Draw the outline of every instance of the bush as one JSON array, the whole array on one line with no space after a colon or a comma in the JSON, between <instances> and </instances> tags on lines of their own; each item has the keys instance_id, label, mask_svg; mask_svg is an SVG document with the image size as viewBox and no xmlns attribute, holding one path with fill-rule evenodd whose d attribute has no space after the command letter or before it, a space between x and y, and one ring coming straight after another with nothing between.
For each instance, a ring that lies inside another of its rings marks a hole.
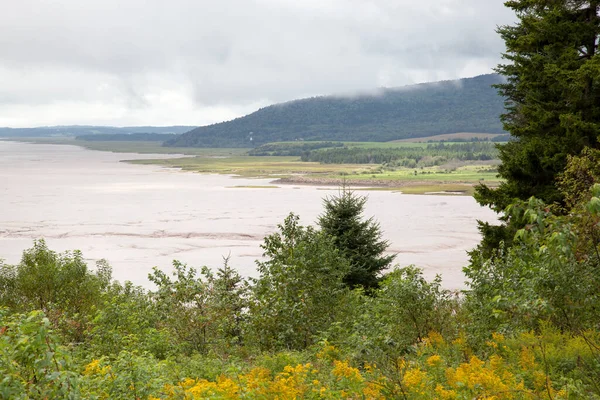
<instances>
[{"instance_id":1,"label":"bush","mask_svg":"<svg viewBox=\"0 0 600 400\"><path fill-rule=\"evenodd\" d=\"M5 306L16 312L27 312L35 309L44 311L54 326L61 329L71 340L82 341L95 309L102 301L102 293L111 281L111 268L105 261L98 262L96 273L90 272L80 251L58 254L49 250L44 240L37 240L32 248L24 251L21 262L17 266L0 265L0 306Z\"/></svg>"},{"instance_id":2,"label":"bush","mask_svg":"<svg viewBox=\"0 0 600 400\"><path fill-rule=\"evenodd\" d=\"M262 247L267 261L257 263L260 276L254 281L253 294L250 309L250 318L253 340L263 349L304 349L315 342L317 334L326 331L334 321L344 298L348 294L343 281L349 269L349 263L335 246L332 238L310 227L302 227L297 216L290 214L279 227L280 231L267 237Z\"/></svg>"},{"instance_id":3,"label":"bush","mask_svg":"<svg viewBox=\"0 0 600 400\"><path fill-rule=\"evenodd\" d=\"M465 269L465 273L470 279L470 289L467 294L467 304L473 315L474 323L470 327L474 335L481 338L487 332L497 330L508 332L538 330L542 321L549 321L560 329L578 332L588 329L597 329L600 318L600 311L597 306L600 301L599 249L600 243L600 185L594 187L591 198L573 209L569 215L555 216L543 202L532 198L527 202L515 203L506 213L525 220L526 227L518 231L510 248L502 250L501 256L479 261Z\"/></svg>"},{"instance_id":4,"label":"bush","mask_svg":"<svg viewBox=\"0 0 600 400\"><path fill-rule=\"evenodd\" d=\"M343 347L351 348L354 359L389 367L397 361L398 357L406 355L414 344L424 340L431 331L442 332L448 335L456 334L457 327L452 318L452 310L459 305L452 299L452 293L442 289L439 276L432 282L428 282L423 278L421 270L413 267L407 267L394 270L385 277L379 289L374 292L372 298L366 299L361 308L361 312L354 324L353 330Z\"/></svg>"}]
</instances>

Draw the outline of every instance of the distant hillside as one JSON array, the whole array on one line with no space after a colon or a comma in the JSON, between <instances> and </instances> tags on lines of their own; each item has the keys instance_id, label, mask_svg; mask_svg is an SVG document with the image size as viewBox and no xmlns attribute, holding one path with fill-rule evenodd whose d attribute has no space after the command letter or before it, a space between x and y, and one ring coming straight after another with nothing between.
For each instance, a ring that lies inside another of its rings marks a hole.
<instances>
[{"instance_id":1,"label":"distant hillside","mask_svg":"<svg viewBox=\"0 0 600 400\"><path fill-rule=\"evenodd\" d=\"M85 135L77 136L76 139L86 141L148 141L163 142L170 139L174 138L177 134L149 133L132 133L128 134L105 134Z\"/></svg>"},{"instance_id":2,"label":"distant hillside","mask_svg":"<svg viewBox=\"0 0 600 400\"><path fill-rule=\"evenodd\" d=\"M179 126L157 127L149 126L127 127L88 126L81 126L76 125L72 126L56 126L28 128L6 128L0 127L0 137L39 137L62 136L106 135L116 135L145 133L168 134L180 134L186 132L196 127L190 126Z\"/></svg>"},{"instance_id":3,"label":"distant hillside","mask_svg":"<svg viewBox=\"0 0 600 400\"><path fill-rule=\"evenodd\" d=\"M299 140L342 141L386 141L458 132L503 133L499 116L503 111L503 100L491 85L502 81L498 75L491 74L460 80L421 84L392 89L385 89L374 95L362 95L354 97L342 97L330 96L298 100L266 107L246 116L231 121L198 128L165 142L165 146L192 147L249 147L271 142Z\"/></svg>"}]
</instances>

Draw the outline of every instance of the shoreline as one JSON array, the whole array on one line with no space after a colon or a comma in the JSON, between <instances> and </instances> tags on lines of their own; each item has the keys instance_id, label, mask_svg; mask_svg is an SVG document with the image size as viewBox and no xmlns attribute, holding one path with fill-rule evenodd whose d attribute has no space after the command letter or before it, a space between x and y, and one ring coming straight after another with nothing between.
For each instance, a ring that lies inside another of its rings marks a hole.
<instances>
[{"instance_id":1,"label":"shoreline","mask_svg":"<svg viewBox=\"0 0 600 400\"><path fill-rule=\"evenodd\" d=\"M323 171L299 171L296 165L296 171L288 170L281 170L281 161L275 160L272 170L259 165L263 160L257 159L245 164L220 165L220 160L232 158L231 149L203 149L192 152L163 153L164 148L156 149L155 144L120 142L117 150L114 143L96 142L85 143L64 139L60 140L43 138L1 138L7 141L37 144L63 145L74 146L88 150L121 154L129 153L143 155L149 158L131 159L123 158L118 161L128 164L140 165L156 165L166 168L172 168L187 172L229 175L236 177L252 177L266 179L273 185L299 185L304 186L339 187L345 185L362 190L381 190L396 191L405 194L425 194L458 195L469 196L473 194L475 186L480 182L475 181L435 179L420 179L412 176L408 179L398 179L394 176L389 179L377 179L361 177L349 172L334 177L329 170L329 176L323 176ZM198 158L217 160L214 166L201 165L197 166L192 163ZM258 161L256 166L251 162ZM246 167L247 171L239 170ZM212 154L216 151L218 155Z\"/></svg>"},{"instance_id":2,"label":"shoreline","mask_svg":"<svg viewBox=\"0 0 600 400\"><path fill-rule=\"evenodd\" d=\"M388 180L384 181L380 180L347 180L335 178L319 177L300 175L298 176L280 178L270 181L271 184L280 185L317 186L317 187L330 188L340 187L345 184L346 186L359 190L388 191L399 192L403 194L436 195L473 196L475 185L471 183L458 181L452 182L444 181Z\"/></svg>"},{"instance_id":3,"label":"shoreline","mask_svg":"<svg viewBox=\"0 0 600 400\"><path fill-rule=\"evenodd\" d=\"M416 186L463 185L465 188L474 186L470 183L455 181L437 181L415 180L373 180L365 179L351 180L340 178L317 177L308 175L299 175L292 177L282 177L271 181L272 184L292 184L299 185L322 186L339 186L345 183L347 186L366 187L389 188L398 188Z\"/></svg>"}]
</instances>

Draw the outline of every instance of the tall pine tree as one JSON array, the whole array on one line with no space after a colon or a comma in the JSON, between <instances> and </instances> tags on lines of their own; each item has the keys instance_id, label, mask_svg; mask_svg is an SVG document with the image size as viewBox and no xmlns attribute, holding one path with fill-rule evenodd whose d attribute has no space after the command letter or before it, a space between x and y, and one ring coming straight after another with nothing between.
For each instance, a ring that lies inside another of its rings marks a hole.
<instances>
[{"instance_id":1,"label":"tall pine tree","mask_svg":"<svg viewBox=\"0 0 600 400\"><path fill-rule=\"evenodd\" d=\"M577 155L586 147L599 148L600 122L600 59L598 53L598 41L600 30L599 1L565 0L512 0L504 4L516 12L518 22L512 26L502 26L497 30L506 43L506 52L503 56L507 63L498 66L496 71L506 78L506 82L496 86L506 100L506 113L501 116L505 128L515 140L499 146L501 163L499 174L505 181L496 189L482 185L477 188L475 196L480 204L489 206L497 212L501 212L516 199L524 200L532 196L542 199L548 204L563 206L564 200L557 186L557 175L564 170L568 155ZM480 248L486 256L502 240L510 242L516 223L503 217L505 224L501 226L481 225L484 238Z\"/></svg>"},{"instance_id":2,"label":"tall pine tree","mask_svg":"<svg viewBox=\"0 0 600 400\"><path fill-rule=\"evenodd\" d=\"M350 270L344 278L344 283L351 288L362 287L368 291L377 287L380 279L379 274L391 264L396 255L384 255L389 243L383 239L379 224L371 218L365 220L362 216L366 200L365 196L358 196L343 185L339 195L324 199L325 213L319 217L318 224L324 233L334 238L334 244L350 262Z\"/></svg>"}]
</instances>

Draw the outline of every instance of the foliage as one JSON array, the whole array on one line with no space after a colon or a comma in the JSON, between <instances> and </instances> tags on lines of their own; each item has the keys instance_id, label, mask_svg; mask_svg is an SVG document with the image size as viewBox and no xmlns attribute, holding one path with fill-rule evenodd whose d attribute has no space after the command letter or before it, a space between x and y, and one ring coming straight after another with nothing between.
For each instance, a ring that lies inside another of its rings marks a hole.
<instances>
[{"instance_id":1,"label":"foliage","mask_svg":"<svg viewBox=\"0 0 600 400\"><path fill-rule=\"evenodd\" d=\"M397 377L387 377L390 383L396 381L391 388L398 398L415 399L557 399L598 399L598 394L590 390L592 386L582 383L598 372L588 369L584 363L594 363L594 353L581 337L572 337L567 334L561 334L556 330L548 329L538 334L526 333L510 338L498 333L492 333L486 344L485 356L476 356L462 337L449 341L434 331L421 343L415 346L415 354L398 360Z\"/></svg>"},{"instance_id":2,"label":"foliage","mask_svg":"<svg viewBox=\"0 0 600 400\"><path fill-rule=\"evenodd\" d=\"M149 292L126 283L102 286L101 301L92 312L89 332L79 344L62 329L53 334L51 321L40 311L23 314L4 309L0 314L0 395L4 398L158 398L296 398L417 399L444 398L551 399L600 398L600 336L598 329L598 265L596 233L600 219L600 187L595 187L586 201L569 216L555 216L537 199L511 209L530 223L519 235L503 265L489 263L475 271L465 306L453 293L442 289L439 277L429 283L414 266L391 271L369 297L360 290L349 291L342 282L350 266L326 233L299 224L298 216L290 215L280 227L280 231L264 239L265 260L258 264L260 275L248 288L227 264L215 274L204 268L199 275L186 265L176 264L173 278L155 269L152 277L158 288Z\"/></svg>"},{"instance_id":3,"label":"foliage","mask_svg":"<svg viewBox=\"0 0 600 400\"><path fill-rule=\"evenodd\" d=\"M339 195L324 199L324 213L318 218L318 223L323 233L332 237L336 248L346 257L350 264L350 268L344 277L344 282L349 288L361 287L368 291L378 286L379 275L384 270L389 267L396 255L384 255L389 243L383 239L379 224L371 218L363 220L363 212L367 198L356 194L344 186L340 191Z\"/></svg>"},{"instance_id":4,"label":"foliage","mask_svg":"<svg viewBox=\"0 0 600 400\"><path fill-rule=\"evenodd\" d=\"M209 268L203 267L199 276L194 268L190 268L176 261L173 265L174 269L173 275L176 279L172 280L167 274L156 268L149 276L150 281L156 284L158 290L151 295L160 320L159 326L167 330L188 351L206 352L219 341L224 341L231 344L239 340L241 333L241 324L245 317L246 299L246 285L240 275L225 262L224 267L218 270L216 277Z\"/></svg>"},{"instance_id":5,"label":"foliage","mask_svg":"<svg viewBox=\"0 0 600 400\"><path fill-rule=\"evenodd\" d=\"M156 305L146 291L127 282L123 285L115 282L106 290L104 302L99 306L96 314L91 323L92 327L87 338L88 353L98 356L113 354L118 354L123 350L148 352L158 358L164 358L178 351L178 344L174 337L168 330L161 326L161 316L157 309Z\"/></svg>"},{"instance_id":6,"label":"foliage","mask_svg":"<svg viewBox=\"0 0 600 400\"><path fill-rule=\"evenodd\" d=\"M485 161L497 158L497 151L493 144L488 142L468 142L448 144L444 143L429 144L425 147L372 148L360 147L329 148L309 151L301 155L302 161L320 162L328 164L332 163L339 164L346 163L367 164L371 163L378 164L385 164L391 166L400 166L412 168L419 167L437 166L452 161Z\"/></svg>"},{"instance_id":7,"label":"foliage","mask_svg":"<svg viewBox=\"0 0 600 400\"><path fill-rule=\"evenodd\" d=\"M324 148L341 147L345 145L341 142L309 142L300 141L296 142L268 143L255 148L249 151L247 155L254 156L301 156L308 153L312 150Z\"/></svg>"},{"instance_id":8,"label":"foliage","mask_svg":"<svg viewBox=\"0 0 600 400\"><path fill-rule=\"evenodd\" d=\"M395 369L398 358L409 354L413 345L424 340L431 331L442 332L447 335L455 334L458 325L452 315L458 306L457 302L453 300L450 292L441 288L441 280L439 276L432 282L426 282L421 271L413 266L392 270L382 281L379 289L374 292L372 297L364 301L347 335L338 339L346 348L351 349L352 359L379 365L382 369L390 368Z\"/></svg>"},{"instance_id":9,"label":"foliage","mask_svg":"<svg viewBox=\"0 0 600 400\"><path fill-rule=\"evenodd\" d=\"M476 199L483 205L488 205L497 212L503 212L515 199L526 200L532 195L548 204L563 204L565 200L556 183L556 178L565 168L569 155L578 155L585 147L598 148L600 144L597 139L600 129L600 104L597 100L600 95L600 58L597 49L600 27L599 5L597 1L512 0L505 4L516 12L518 22L513 26L501 26L498 31L506 45L505 64L498 66L497 71L506 78L506 82L497 85L501 94L506 98L506 111L502 118L505 129L516 139L499 146L501 164L498 175L504 180L496 190L481 185L476 192ZM483 226L483 233L488 237L481 249L486 257L500 240L510 238L519 227L509 222L505 233Z\"/></svg>"},{"instance_id":10,"label":"foliage","mask_svg":"<svg viewBox=\"0 0 600 400\"><path fill-rule=\"evenodd\" d=\"M0 309L0 371L2 372L0 380L0 398L5 399L53 398L70 399L79 399L78 390L79 375L74 367L66 350L58 344L56 339L52 333L50 321L45 317L41 311L33 311L27 314L10 314L4 309Z\"/></svg>"},{"instance_id":11,"label":"foliage","mask_svg":"<svg viewBox=\"0 0 600 400\"><path fill-rule=\"evenodd\" d=\"M600 267L600 227L600 186L596 185L589 200L579 205L568 215L554 215L544 203L534 198L525 203L517 203L509 208L509 213L526 222L525 228L517 231L512 247L503 249L502 257L482 259L465 269L466 274L471 280L470 284L472 288L467 297L469 306L476 322L472 327L479 329L479 336L490 330L519 331L539 328L540 321L548 321L562 329L578 332L588 329L596 329L600 315L597 306L600 300L600 280L597 272Z\"/></svg>"},{"instance_id":12,"label":"foliage","mask_svg":"<svg viewBox=\"0 0 600 400\"><path fill-rule=\"evenodd\" d=\"M43 310L51 320L54 327L58 327L74 339L80 340L84 334L94 309L101 300L101 293L111 280L111 267L104 261L99 262L95 273L90 273L81 253L77 251L58 254L48 249L46 243L42 240L37 240L32 248L24 252L21 262L17 266L0 265L0 286L3 290L0 294L0 305L8 306L12 311L29 311L35 309Z\"/></svg>"},{"instance_id":13,"label":"foliage","mask_svg":"<svg viewBox=\"0 0 600 400\"><path fill-rule=\"evenodd\" d=\"M343 280L350 268L348 262L334 244L333 238L310 227L300 226L298 216L291 213L279 227L279 232L266 237L263 245L265 261L257 262L259 278L254 280L253 295L250 305L250 319L254 340L263 349L304 349L313 344L317 334L326 330L336 319L336 314L347 293Z\"/></svg>"},{"instance_id":14,"label":"foliage","mask_svg":"<svg viewBox=\"0 0 600 400\"><path fill-rule=\"evenodd\" d=\"M324 341L308 353L277 353L270 356L270 361L258 361L242 369L235 361L229 361L215 376L204 375L202 366L184 359L179 362L157 360L149 355L133 351L123 351L113 358L104 357L81 360L79 366L72 362L69 349L56 345L48 329L49 323L39 312L28 315L3 316L0 320L5 329L0 336L0 365L5 373L0 383L0 392L3 398L178 399L262 399L266 398L349 399L451 399L474 398L515 399L599 399L593 380L597 379L598 367L596 349L600 340L597 332L586 332L585 336L574 336L546 326L537 334L527 332L511 337L496 333L491 334L481 355L476 355L461 335L452 339L433 331L412 346L411 351L397 358L394 369L386 369L372 363L356 364L342 355L344 351Z\"/></svg>"},{"instance_id":15,"label":"foliage","mask_svg":"<svg viewBox=\"0 0 600 400\"><path fill-rule=\"evenodd\" d=\"M393 269L366 295L363 289L350 290L344 281L352 267L353 259L336 246L335 237L322 230L300 225L299 218L292 213L263 243L264 259L258 262L259 277L246 282L226 263L214 272L205 267L198 271L175 261L172 275L156 269L149 277L157 288L150 290L110 281L109 266L102 262L95 272L88 270L79 252L55 254L40 241L24 253L23 261L17 266L0 265L0 332L0 398L67 398L114 399L237 398L416 399L600 399L600 290L600 231L600 184L580 193L582 183L596 181L594 152L572 158L560 182L576 203L566 216L536 199L515 203L506 212L525 227L517 232L513 247L497 249L503 255L490 259L481 258L465 270L472 283L464 296L443 289L439 276L428 282L416 267ZM342 195L353 195L341 209L360 216L365 199L343 190ZM80 286L74 294L64 292L65 277L70 277ZM86 327L77 336L63 326L66 321ZM340 212L338 223L353 221Z\"/></svg>"},{"instance_id":16,"label":"foliage","mask_svg":"<svg viewBox=\"0 0 600 400\"><path fill-rule=\"evenodd\" d=\"M600 183L600 150L585 148L578 157L569 155L567 159L567 164L564 171L558 177L558 186L565 199L566 208L569 210L589 199L591 195L590 188L596 183Z\"/></svg>"},{"instance_id":17,"label":"foliage","mask_svg":"<svg viewBox=\"0 0 600 400\"><path fill-rule=\"evenodd\" d=\"M92 360L82 368L81 377L81 390L85 394L84 398L103 399L149 399L153 395L159 394L165 386L173 379L169 370L169 363L158 361L148 354L141 354L136 351L121 351L115 359L110 360L104 357Z\"/></svg>"},{"instance_id":18,"label":"foliage","mask_svg":"<svg viewBox=\"0 0 600 400\"><path fill-rule=\"evenodd\" d=\"M345 97L334 96L305 99L269 106L243 117L226 122L200 127L166 142L165 146L186 147L241 147L258 146L266 143L301 140L310 141L375 141L380 142L412 137L422 137L445 133L466 132L479 132L502 133L502 128L498 117L502 109L502 98L491 88L491 84L500 82L498 75L484 75L473 78L425 84L393 89L385 89L376 95Z\"/></svg>"}]
</instances>

